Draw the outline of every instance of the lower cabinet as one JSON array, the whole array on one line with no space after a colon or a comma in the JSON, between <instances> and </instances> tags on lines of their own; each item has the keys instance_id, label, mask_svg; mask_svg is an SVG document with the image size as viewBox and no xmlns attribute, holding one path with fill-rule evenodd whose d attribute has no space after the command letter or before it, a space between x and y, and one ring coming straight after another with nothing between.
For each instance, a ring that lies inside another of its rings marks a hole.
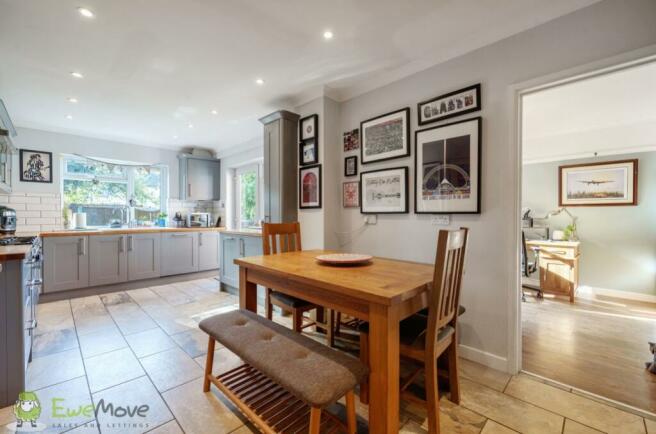
<instances>
[{"instance_id":1,"label":"lower cabinet","mask_svg":"<svg viewBox=\"0 0 656 434\"><path fill-rule=\"evenodd\" d=\"M199 271L218 269L220 266L220 237L218 232L198 232L198 257Z\"/></svg>"},{"instance_id":2,"label":"lower cabinet","mask_svg":"<svg viewBox=\"0 0 656 434\"><path fill-rule=\"evenodd\" d=\"M177 232L173 233L165 233L161 234L161 276L189 273L199 271L199 267L198 258L199 254L198 241L198 232Z\"/></svg>"},{"instance_id":3,"label":"lower cabinet","mask_svg":"<svg viewBox=\"0 0 656 434\"><path fill-rule=\"evenodd\" d=\"M160 277L160 265L161 237L160 233L145 233L141 234L135 234L127 235L128 273L128 281Z\"/></svg>"},{"instance_id":4,"label":"lower cabinet","mask_svg":"<svg viewBox=\"0 0 656 434\"><path fill-rule=\"evenodd\" d=\"M107 285L124 282L128 280L128 269L126 235L112 235L110 236L89 236L89 256L91 259L89 263L89 286Z\"/></svg>"},{"instance_id":5,"label":"lower cabinet","mask_svg":"<svg viewBox=\"0 0 656 434\"><path fill-rule=\"evenodd\" d=\"M262 255L262 241L260 236L240 235L221 233L221 258L220 277L221 283L235 288L239 288L239 267L234 264L234 260L240 257L253 256L257 256Z\"/></svg>"},{"instance_id":6,"label":"lower cabinet","mask_svg":"<svg viewBox=\"0 0 656 434\"><path fill-rule=\"evenodd\" d=\"M63 237L48 237L43 240L44 260L44 292L46 293L88 287L89 285L89 258L88 245L89 237L85 236L67 236Z\"/></svg>"}]
</instances>

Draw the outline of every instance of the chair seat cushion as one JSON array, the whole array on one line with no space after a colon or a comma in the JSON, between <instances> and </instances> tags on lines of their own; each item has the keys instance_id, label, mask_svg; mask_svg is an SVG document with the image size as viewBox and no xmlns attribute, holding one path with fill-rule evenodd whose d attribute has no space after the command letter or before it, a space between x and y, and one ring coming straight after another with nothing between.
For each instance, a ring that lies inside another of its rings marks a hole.
<instances>
[{"instance_id":1,"label":"chair seat cushion","mask_svg":"<svg viewBox=\"0 0 656 434\"><path fill-rule=\"evenodd\" d=\"M335 402L358 384L368 373L368 369L359 360L331 348L246 310L237 310L209 317L200 322L199 327L249 364L309 405L322 408Z\"/></svg>"},{"instance_id":2,"label":"chair seat cushion","mask_svg":"<svg viewBox=\"0 0 656 434\"><path fill-rule=\"evenodd\" d=\"M272 291L270 295L272 299L274 299L283 304L292 308L302 308L312 306L314 306L314 304L304 300L276 291Z\"/></svg>"},{"instance_id":3,"label":"chair seat cushion","mask_svg":"<svg viewBox=\"0 0 656 434\"><path fill-rule=\"evenodd\" d=\"M421 348L425 347L425 338L427 327L428 317L419 313L417 313L401 321L399 327L400 343L403 345ZM454 333L454 328L450 326L446 326L439 331L438 338L438 342L448 337ZM365 322L359 328L360 332L369 333L369 323Z\"/></svg>"},{"instance_id":4,"label":"chair seat cushion","mask_svg":"<svg viewBox=\"0 0 656 434\"><path fill-rule=\"evenodd\" d=\"M459 316L463 315L466 311L466 309L464 306L460 305L459 304L458 312L458 316ZM428 308L425 308L418 312L420 314L426 316L428 316Z\"/></svg>"}]
</instances>

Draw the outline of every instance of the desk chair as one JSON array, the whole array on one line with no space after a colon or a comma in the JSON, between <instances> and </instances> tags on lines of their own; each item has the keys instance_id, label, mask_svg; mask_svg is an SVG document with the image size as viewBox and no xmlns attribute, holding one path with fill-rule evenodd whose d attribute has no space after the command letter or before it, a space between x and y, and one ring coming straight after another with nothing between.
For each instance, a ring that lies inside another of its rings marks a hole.
<instances>
[{"instance_id":1,"label":"desk chair","mask_svg":"<svg viewBox=\"0 0 656 434\"><path fill-rule=\"evenodd\" d=\"M531 262L529 261L527 253L528 250L526 242L526 237L524 231L522 231L522 254L521 258L522 264L522 272L524 277L529 277L538 270L539 262L539 257L540 247L532 247L531 250L534 254L535 261ZM543 298L543 294L541 288L534 288L529 286L525 286L525 288L537 291L537 298ZM523 291L522 292L522 301L526 301Z\"/></svg>"}]
</instances>

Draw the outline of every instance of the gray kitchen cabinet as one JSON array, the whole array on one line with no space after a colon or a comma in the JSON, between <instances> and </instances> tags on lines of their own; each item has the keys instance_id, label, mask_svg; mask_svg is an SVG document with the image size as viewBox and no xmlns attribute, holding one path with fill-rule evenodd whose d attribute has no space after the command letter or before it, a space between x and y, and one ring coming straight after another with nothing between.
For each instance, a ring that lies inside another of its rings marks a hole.
<instances>
[{"instance_id":1,"label":"gray kitchen cabinet","mask_svg":"<svg viewBox=\"0 0 656 434\"><path fill-rule=\"evenodd\" d=\"M67 236L65 237L48 237L43 240L44 258L44 293L88 287L89 285L89 265L88 242L88 236Z\"/></svg>"},{"instance_id":2,"label":"gray kitchen cabinet","mask_svg":"<svg viewBox=\"0 0 656 434\"><path fill-rule=\"evenodd\" d=\"M263 179L264 189L263 195L264 209L263 215L265 222L279 223L284 222L292 222L297 220L298 197L297 192L298 145L297 134L299 115L288 111L282 110L270 114L260 119L264 126L264 134L263 138L264 150Z\"/></svg>"},{"instance_id":3,"label":"gray kitchen cabinet","mask_svg":"<svg viewBox=\"0 0 656 434\"><path fill-rule=\"evenodd\" d=\"M160 272L161 258L160 254L161 248L160 244L161 240L161 233L143 233L141 234L131 234L127 236L128 270L128 280L132 281L137 280L160 277Z\"/></svg>"},{"instance_id":4,"label":"gray kitchen cabinet","mask_svg":"<svg viewBox=\"0 0 656 434\"><path fill-rule=\"evenodd\" d=\"M127 241L125 235L111 235L109 236L93 236L89 237L89 286L93 286L113 284L128 281Z\"/></svg>"},{"instance_id":5,"label":"gray kitchen cabinet","mask_svg":"<svg viewBox=\"0 0 656 434\"><path fill-rule=\"evenodd\" d=\"M172 233L163 233L161 236L161 246L160 250L161 254L161 275L163 276L195 272L199 270L198 255L199 255L198 242L198 232L176 232Z\"/></svg>"},{"instance_id":6,"label":"gray kitchen cabinet","mask_svg":"<svg viewBox=\"0 0 656 434\"><path fill-rule=\"evenodd\" d=\"M182 200L220 200L220 181L221 175L220 166L220 160L212 158L200 157L188 154L182 154L178 156L180 164L180 195Z\"/></svg>"},{"instance_id":7,"label":"gray kitchen cabinet","mask_svg":"<svg viewBox=\"0 0 656 434\"><path fill-rule=\"evenodd\" d=\"M199 271L218 269L220 266L220 237L218 232L198 232L198 247L199 251L198 258Z\"/></svg>"},{"instance_id":8,"label":"gray kitchen cabinet","mask_svg":"<svg viewBox=\"0 0 656 434\"><path fill-rule=\"evenodd\" d=\"M239 267L234 264L234 260L241 257L262 255L262 241L260 236L254 235L239 235L228 233L221 233L221 256L220 279L222 284L237 288L239 287Z\"/></svg>"}]
</instances>

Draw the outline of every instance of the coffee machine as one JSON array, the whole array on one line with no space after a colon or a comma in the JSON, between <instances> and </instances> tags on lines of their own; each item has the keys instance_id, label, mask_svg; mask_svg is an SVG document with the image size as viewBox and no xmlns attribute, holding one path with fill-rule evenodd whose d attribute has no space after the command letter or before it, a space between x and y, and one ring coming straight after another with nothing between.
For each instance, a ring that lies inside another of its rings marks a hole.
<instances>
[{"instance_id":1,"label":"coffee machine","mask_svg":"<svg viewBox=\"0 0 656 434\"><path fill-rule=\"evenodd\" d=\"M16 212L14 209L4 206L0 206L0 234L11 234L15 233L16 229Z\"/></svg>"}]
</instances>

